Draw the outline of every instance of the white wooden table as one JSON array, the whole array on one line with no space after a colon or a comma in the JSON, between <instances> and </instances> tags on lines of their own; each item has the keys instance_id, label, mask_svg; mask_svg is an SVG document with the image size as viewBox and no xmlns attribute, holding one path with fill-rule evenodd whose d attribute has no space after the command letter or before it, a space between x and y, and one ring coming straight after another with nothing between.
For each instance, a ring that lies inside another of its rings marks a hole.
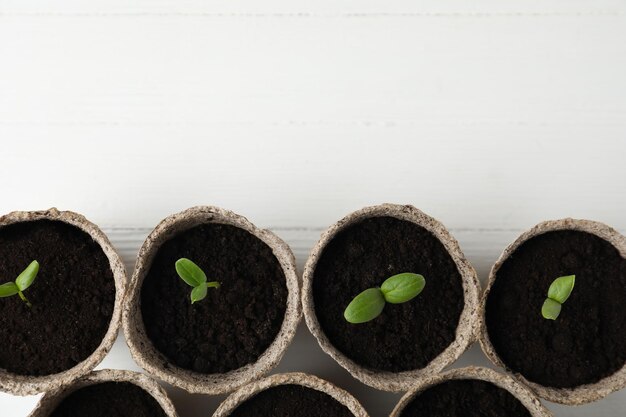
<instances>
[{"instance_id":1,"label":"white wooden table","mask_svg":"<svg viewBox=\"0 0 626 417\"><path fill-rule=\"evenodd\" d=\"M502 248L523 230L544 219L572 216L603 221L626 233L626 0L530 0L523 2L441 0L418 2L409 1L263 0L0 0L0 212L57 207L81 212L106 230L131 270L138 247L151 228L164 216L196 204L215 204L246 215L259 226L272 228L294 247L300 268L321 230L350 211L379 202L412 203L447 224L483 279ZM306 371L327 378L358 396L373 417L386 416L400 396L373 391L354 380L321 351L303 325L277 371ZM626 415L626 390L594 404L576 408L548 405L558 417L612 417ZM181 417L210 416L222 398L193 395L170 389ZM16 398L0 393L2 416L26 416L38 397ZM121 336L101 366L136 370ZM455 366L488 363L476 345Z\"/></svg>"}]
</instances>

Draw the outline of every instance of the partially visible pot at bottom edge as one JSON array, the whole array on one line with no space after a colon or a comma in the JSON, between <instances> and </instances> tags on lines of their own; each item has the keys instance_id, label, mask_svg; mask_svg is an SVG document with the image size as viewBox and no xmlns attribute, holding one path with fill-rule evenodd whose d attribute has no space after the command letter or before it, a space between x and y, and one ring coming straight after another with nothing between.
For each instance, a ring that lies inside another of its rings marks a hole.
<instances>
[{"instance_id":1,"label":"partially visible pot at bottom edge","mask_svg":"<svg viewBox=\"0 0 626 417\"><path fill-rule=\"evenodd\" d=\"M469 367L456 369L437 375L427 377L420 381L408 392L402 397L389 417L446 417L452 415L466 415L473 410L481 410L481 416L490 417L551 417L552 415L541 403L534 393L511 377L486 368L476 367Z\"/></svg>"},{"instance_id":2,"label":"partially visible pot at bottom edge","mask_svg":"<svg viewBox=\"0 0 626 417\"><path fill-rule=\"evenodd\" d=\"M303 417L311 417L323 415L335 417L368 417L367 413L360 403L350 394L327 381L312 375L303 373L287 373L273 375L243 386L224 400L212 417L270 417L277 414L284 415L297 415Z\"/></svg>"},{"instance_id":3,"label":"partially visible pot at bottom edge","mask_svg":"<svg viewBox=\"0 0 626 417\"><path fill-rule=\"evenodd\" d=\"M175 409L165 391L156 381L145 375L129 371L107 369L93 372L81 378L72 384L49 392L45 394L29 417L104 417L109 415L111 409L121 415L134 416L167 417L178 417Z\"/></svg>"}]
</instances>

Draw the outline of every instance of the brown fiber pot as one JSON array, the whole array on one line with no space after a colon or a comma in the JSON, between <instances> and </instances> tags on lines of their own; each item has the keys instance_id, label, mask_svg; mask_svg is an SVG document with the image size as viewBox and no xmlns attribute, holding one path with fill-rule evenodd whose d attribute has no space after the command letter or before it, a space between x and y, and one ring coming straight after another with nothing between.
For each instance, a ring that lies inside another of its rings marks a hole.
<instances>
[{"instance_id":1,"label":"brown fiber pot","mask_svg":"<svg viewBox=\"0 0 626 417\"><path fill-rule=\"evenodd\" d=\"M487 368L477 367L467 367L452 370L436 375L429 376L421 380L408 392L402 397L391 413L389 417L399 417L404 409L412 400L419 393L437 384L450 380L470 379L490 382L497 386L506 390L521 402L531 414L534 417L551 417L553 414L544 407L534 393L511 377L497 372Z\"/></svg>"},{"instance_id":2,"label":"brown fiber pot","mask_svg":"<svg viewBox=\"0 0 626 417\"><path fill-rule=\"evenodd\" d=\"M147 376L140 373L130 371L105 369L106 370L95 371L81 378L72 384L48 392L42 397L34 410L28 417L48 417L55 409L62 400L75 391L84 387L105 382L128 382L138 386L148 393L157 401L168 417L178 417L175 409L164 389L155 381Z\"/></svg>"},{"instance_id":3,"label":"brown fiber pot","mask_svg":"<svg viewBox=\"0 0 626 417\"><path fill-rule=\"evenodd\" d=\"M308 327L324 351L353 376L365 384L380 390L397 392L408 390L419 380L439 372L454 361L476 340L477 324L477 311L479 299L479 285L476 272L461 251L457 241L440 222L412 206L408 205L383 204L377 206L367 207L349 214L325 231L313 249L304 267L302 300L305 319ZM401 372L393 372L373 370L359 365L335 348L324 333L316 316L312 283L316 264L327 244L343 229L366 218L387 216L415 223L429 231L440 240L453 259L461 275L464 294L464 305L457 328L455 340L424 368Z\"/></svg>"},{"instance_id":4,"label":"brown fiber pot","mask_svg":"<svg viewBox=\"0 0 626 417\"><path fill-rule=\"evenodd\" d=\"M504 250L490 271L488 282L480 303L479 320L479 342L484 353L494 364L510 371L503 362L496 352L489 338L486 321L486 304L488 296L495 280L497 272L506 259L524 242L536 236L550 231L567 230L583 231L597 236L611 243L618 251L626 259L626 238L614 229L602 223L588 220L582 220L567 218L565 219L542 222L522 234ZM622 368L613 374L595 383L582 385L574 388L555 388L545 386L529 381L520 374L515 372L514 376L533 389L540 397L552 402L568 405L578 405L588 403L603 398L613 392L626 387L626 363Z\"/></svg>"},{"instance_id":5,"label":"brown fiber pot","mask_svg":"<svg viewBox=\"0 0 626 417\"><path fill-rule=\"evenodd\" d=\"M124 296L127 277L125 268L119 256L104 233L94 224L81 215L70 211L60 211L55 208L43 211L20 211L10 213L0 218L0 227L16 223L41 220L51 220L65 222L80 229L89 235L99 244L109 261L115 282L116 293L113 312L108 329L98 348L87 358L72 368L56 374L41 376L29 376L13 374L0 368L0 390L16 395L31 395L56 389L61 386L68 384L93 370L104 358L110 350L117 336L121 321L122 304Z\"/></svg>"},{"instance_id":6,"label":"brown fiber pot","mask_svg":"<svg viewBox=\"0 0 626 417\"><path fill-rule=\"evenodd\" d=\"M197 206L167 217L150 233L139 252L134 272L129 287L123 313L123 325L125 337L134 360L151 375L173 385L192 393L221 394L229 392L264 375L277 365L294 336L301 316L301 310L299 298L299 286L294 256L287 244L270 231L258 228L245 218L230 211L210 206ZM204 374L184 369L169 363L165 356L156 349L146 334L140 307L141 290L142 284L154 257L162 244L179 233L198 225L207 223L216 223L232 225L245 230L255 236L269 246L278 260L285 274L288 293L286 310L282 325L275 339L265 352L255 362L225 373Z\"/></svg>"},{"instance_id":7,"label":"brown fiber pot","mask_svg":"<svg viewBox=\"0 0 626 417\"><path fill-rule=\"evenodd\" d=\"M345 406L353 413L355 417L368 417L367 413L361 404L349 393L339 388L330 382L309 374L301 373L286 373L282 374L277 374L267 377L244 386L233 393L223 401L213 415L213 417L228 417L238 406L257 394L269 388L281 385L299 385L325 393L329 395Z\"/></svg>"}]
</instances>

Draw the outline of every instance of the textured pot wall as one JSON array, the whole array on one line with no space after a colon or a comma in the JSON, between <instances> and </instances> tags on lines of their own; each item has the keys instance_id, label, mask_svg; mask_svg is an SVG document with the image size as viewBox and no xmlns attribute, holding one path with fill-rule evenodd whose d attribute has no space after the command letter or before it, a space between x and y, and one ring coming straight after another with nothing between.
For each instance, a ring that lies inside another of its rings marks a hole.
<instances>
[{"instance_id":1,"label":"textured pot wall","mask_svg":"<svg viewBox=\"0 0 626 417\"><path fill-rule=\"evenodd\" d=\"M42 397L37 406L28 417L48 417L63 399L73 392L81 388L92 385L105 382L130 382L142 388L155 398L168 417L178 417L174 407L165 391L157 382L145 375L135 372L120 370L113 370L107 369L93 372L81 378L71 385L56 389L47 393Z\"/></svg>"},{"instance_id":2,"label":"textured pot wall","mask_svg":"<svg viewBox=\"0 0 626 417\"><path fill-rule=\"evenodd\" d=\"M123 327L127 342L134 360L151 375L192 393L220 394L229 392L248 382L261 377L277 365L293 338L301 316L299 284L294 256L287 244L270 231L257 228L245 218L230 211L210 206L198 206L170 216L163 220L150 234L139 251L136 266L129 287L123 314ZM153 259L161 245L179 233L198 225L208 223L216 223L233 225L251 233L269 246L278 260L285 275L288 294L285 316L279 332L272 344L255 362L238 369L219 374L203 374L180 368L172 364L163 365L169 361L153 345L146 334L140 307L141 287Z\"/></svg>"},{"instance_id":3,"label":"textured pot wall","mask_svg":"<svg viewBox=\"0 0 626 417\"><path fill-rule=\"evenodd\" d=\"M122 306L127 281L126 270L119 256L107 237L97 226L89 221L82 215L69 211L59 211L55 207L45 211L13 212L0 217L0 227L16 223L41 220L48 220L61 221L77 227L88 234L99 244L109 261L115 282L116 291L113 314L108 329L101 343L91 355L74 367L63 372L51 375L41 376L31 376L17 375L0 369L0 390L17 395L31 395L46 391L51 391L63 385L70 383L91 371L101 362L110 350L117 336L121 321Z\"/></svg>"},{"instance_id":4,"label":"textured pot wall","mask_svg":"<svg viewBox=\"0 0 626 417\"><path fill-rule=\"evenodd\" d=\"M486 368L476 367L467 367L452 370L436 375L429 376L421 380L408 392L402 397L390 415L390 417L399 417L404 409L413 399L419 393L435 385L449 380L470 379L475 379L490 382L506 390L521 402L529 411L533 417L552 417L552 415L541 403L534 393L522 384L511 377Z\"/></svg>"},{"instance_id":5,"label":"textured pot wall","mask_svg":"<svg viewBox=\"0 0 626 417\"><path fill-rule=\"evenodd\" d=\"M241 404L258 393L272 387L283 385L299 385L320 391L326 393L345 406L353 413L355 417L368 417L367 413L360 403L349 393L339 388L330 382L309 374L301 373L285 373L270 376L244 386L233 393L223 401L213 415L213 417L226 417Z\"/></svg>"},{"instance_id":6,"label":"textured pot wall","mask_svg":"<svg viewBox=\"0 0 626 417\"><path fill-rule=\"evenodd\" d=\"M482 350L495 365L508 369L495 350L490 340L486 322L486 303L491 289L495 281L498 270L506 260L518 247L531 238L550 231L567 230L581 231L593 234L611 243L618 251L626 259L626 237L607 225L595 221L566 218L566 219L542 222L521 235L505 249L490 271L488 282L480 303L479 320L479 339ZM532 388L540 397L553 402L569 405L578 405L595 401L603 398L613 392L626 387L626 363L622 368L613 374L595 383L582 385L575 388L556 388L548 387L529 381L522 374L514 373L515 377Z\"/></svg>"},{"instance_id":7,"label":"textured pot wall","mask_svg":"<svg viewBox=\"0 0 626 417\"><path fill-rule=\"evenodd\" d=\"M402 391L410 389L419 379L435 374L456 360L476 339L477 323L477 311L479 300L479 285L476 272L461 251L458 243L440 222L412 206L406 205L384 204L376 206L367 207L352 213L337 222L324 232L312 251L304 267L302 299L304 313L307 325L323 350L361 382L378 389L386 391ZM334 347L321 328L316 316L313 293L313 282L315 267L326 245L340 232L347 227L364 219L387 216L415 223L423 227L440 240L454 261L461 275L465 304L459 319L455 341L425 367L421 369L395 373L368 369L356 363Z\"/></svg>"}]
</instances>

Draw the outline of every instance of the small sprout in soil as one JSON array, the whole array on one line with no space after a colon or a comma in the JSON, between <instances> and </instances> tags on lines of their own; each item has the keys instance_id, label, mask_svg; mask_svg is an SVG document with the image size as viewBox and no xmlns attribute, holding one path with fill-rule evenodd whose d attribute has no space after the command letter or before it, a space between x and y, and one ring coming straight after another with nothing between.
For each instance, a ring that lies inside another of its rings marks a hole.
<instances>
[{"instance_id":1,"label":"small sprout in soil","mask_svg":"<svg viewBox=\"0 0 626 417\"><path fill-rule=\"evenodd\" d=\"M178 274L183 281L193 288L190 295L191 302L192 304L205 298L207 294L207 288L211 287L216 288L220 288L220 283L216 281L207 282L207 277L200 267L190 260L186 258L181 258L175 262L175 268Z\"/></svg>"},{"instance_id":2,"label":"small sprout in soil","mask_svg":"<svg viewBox=\"0 0 626 417\"><path fill-rule=\"evenodd\" d=\"M569 297L574 287L575 281L575 275L566 276L560 277L554 280L550 286L548 292L548 296L545 300L542 307L542 314L544 318L554 320L558 317L561 311L562 305Z\"/></svg>"},{"instance_id":3,"label":"small sprout in soil","mask_svg":"<svg viewBox=\"0 0 626 417\"><path fill-rule=\"evenodd\" d=\"M32 305L24 295L23 292L32 285L39 271L39 263L34 259L17 277L14 282L8 282L0 285L0 297L8 297L17 294L21 300L25 302L28 307L32 307Z\"/></svg>"},{"instance_id":4,"label":"small sprout in soil","mask_svg":"<svg viewBox=\"0 0 626 417\"><path fill-rule=\"evenodd\" d=\"M397 304L404 303L412 299L421 293L425 285L425 278L421 275L413 273L401 273L390 277L384 281L380 288L376 287L367 289L356 296L350 303L345 310L344 315L345 320L354 324L364 323L372 320L381 314L386 303Z\"/></svg>"}]
</instances>

